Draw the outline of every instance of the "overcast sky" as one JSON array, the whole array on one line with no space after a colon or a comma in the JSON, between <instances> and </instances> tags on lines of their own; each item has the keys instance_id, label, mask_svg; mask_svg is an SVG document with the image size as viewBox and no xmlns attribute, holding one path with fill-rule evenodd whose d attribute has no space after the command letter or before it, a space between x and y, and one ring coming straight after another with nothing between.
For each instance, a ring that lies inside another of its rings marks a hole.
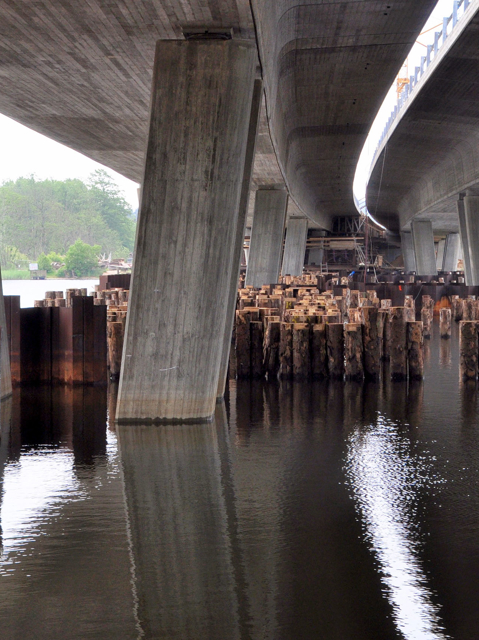
<instances>
[{"instance_id":1,"label":"overcast sky","mask_svg":"<svg viewBox=\"0 0 479 640\"><path fill-rule=\"evenodd\" d=\"M106 168L82 155L27 128L0 114L0 138L1 142L0 165L0 182L34 174L39 179L51 178L56 179L78 178L85 180L91 172L100 167ZM363 197L370 160L384 125L395 103L396 97L394 88L392 88L371 131L371 135L366 144L356 177L355 192L358 197ZM108 168L107 170L123 191L126 198L134 210L138 206L137 189L138 185ZM424 29L428 29L438 24L442 25L442 17L452 14L452 0L439 0ZM419 64L421 55L425 55L425 47L416 43L409 57L409 75L414 74L414 67ZM419 38L420 42L427 44L434 40L434 29Z\"/></svg>"}]
</instances>

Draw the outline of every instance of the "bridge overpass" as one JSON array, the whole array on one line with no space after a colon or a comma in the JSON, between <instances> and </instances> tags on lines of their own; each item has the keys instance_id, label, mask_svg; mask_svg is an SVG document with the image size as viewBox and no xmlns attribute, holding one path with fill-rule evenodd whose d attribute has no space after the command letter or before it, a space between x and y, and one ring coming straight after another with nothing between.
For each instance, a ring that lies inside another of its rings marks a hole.
<instances>
[{"instance_id":1,"label":"bridge overpass","mask_svg":"<svg viewBox=\"0 0 479 640\"><path fill-rule=\"evenodd\" d=\"M217 396L223 393L238 271L246 215L255 209L251 252L256 236L281 238L287 212L300 220L290 226L292 252L301 250L307 224L329 229L334 217L355 214L352 186L357 160L372 121L390 85L434 5L434 0L311 2L296 0L128 0L73 3L40 0L34 3L0 0L2 23L0 112L142 183L142 192L131 297L117 417L121 421L210 419ZM277 261L278 242L258 248L262 256ZM268 228L273 217L277 228Z\"/></svg>"},{"instance_id":2,"label":"bridge overpass","mask_svg":"<svg viewBox=\"0 0 479 640\"><path fill-rule=\"evenodd\" d=\"M427 55L411 80L400 108L395 110L373 159L367 191L368 210L391 230L401 232L405 268L423 275L436 275L437 269L456 270L459 236L462 243L467 284L479 285L479 247L476 240L479 230L476 219L479 215L479 93L478 71L479 2L460 1L454 4L454 14L444 20L443 28L436 34L435 44L428 48ZM443 238L436 257L433 237Z\"/></svg>"}]
</instances>

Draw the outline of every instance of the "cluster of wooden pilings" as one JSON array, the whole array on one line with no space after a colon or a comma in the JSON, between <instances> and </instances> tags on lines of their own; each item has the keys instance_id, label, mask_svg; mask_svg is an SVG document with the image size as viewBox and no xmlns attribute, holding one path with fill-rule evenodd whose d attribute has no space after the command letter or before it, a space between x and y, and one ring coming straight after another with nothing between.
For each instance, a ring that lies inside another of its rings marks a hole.
<instances>
[{"instance_id":1,"label":"cluster of wooden pilings","mask_svg":"<svg viewBox=\"0 0 479 640\"><path fill-rule=\"evenodd\" d=\"M390 300L379 300L374 290L364 293L344 288L342 297L326 292L321 293L315 286L265 286L260 290L249 287L239 290L234 336L231 372L239 378L272 378L304 380L328 377L338 379L380 379L384 362L389 362L388 368L392 379L423 378L423 322L415 320L415 308L412 296L406 296L404 307L392 307Z\"/></svg>"}]
</instances>

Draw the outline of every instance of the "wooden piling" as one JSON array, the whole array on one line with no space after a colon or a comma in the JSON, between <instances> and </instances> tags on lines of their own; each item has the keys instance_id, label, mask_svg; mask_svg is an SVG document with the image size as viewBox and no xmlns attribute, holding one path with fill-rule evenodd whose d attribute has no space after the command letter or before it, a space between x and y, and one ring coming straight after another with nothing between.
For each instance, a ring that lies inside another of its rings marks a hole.
<instances>
[{"instance_id":1,"label":"wooden piling","mask_svg":"<svg viewBox=\"0 0 479 640\"><path fill-rule=\"evenodd\" d=\"M413 296L411 295L405 295L404 298L404 306L406 309L406 320L410 322L416 321L415 320L415 301Z\"/></svg>"},{"instance_id":2,"label":"wooden piling","mask_svg":"<svg viewBox=\"0 0 479 640\"><path fill-rule=\"evenodd\" d=\"M235 349L236 355L237 377L240 379L249 378L251 374L250 339L250 320L249 315L243 314L237 311L236 316Z\"/></svg>"},{"instance_id":3,"label":"wooden piling","mask_svg":"<svg viewBox=\"0 0 479 640\"><path fill-rule=\"evenodd\" d=\"M460 375L463 380L476 380L478 373L478 327L476 321L463 321L459 322L460 342Z\"/></svg>"},{"instance_id":4,"label":"wooden piling","mask_svg":"<svg viewBox=\"0 0 479 640\"><path fill-rule=\"evenodd\" d=\"M423 341L423 327L421 321L407 321L407 351L409 374L409 378L412 380L418 380L423 378L424 372Z\"/></svg>"},{"instance_id":5,"label":"wooden piling","mask_svg":"<svg viewBox=\"0 0 479 640\"><path fill-rule=\"evenodd\" d=\"M293 372L293 324L289 323L281 323L280 336L280 346L279 359L280 361L278 374L280 379L291 379Z\"/></svg>"},{"instance_id":6,"label":"wooden piling","mask_svg":"<svg viewBox=\"0 0 479 640\"><path fill-rule=\"evenodd\" d=\"M463 302L463 321L476 321L475 304L475 300L471 298L466 298Z\"/></svg>"},{"instance_id":7,"label":"wooden piling","mask_svg":"<svg viewBox=\"0 0 479 640\"><path fill-rule=\"evenodd\" d=\"M421 320L423 324L423 332L424 338L429 338L431 337L433 317L433 311L431 308L423 306L421 310Z\"/></svg>"},{"instance_id":8,"label":"wooden piling","mask_svg":"<svg viewBox=\"0 0 479 640\"><path fill-rule=\"evenodd\" d=\"M293 325L293 378L297 380L306 380L310 378L311 374L310 340L310 325L306 323L298 323Z\"/></svg>"},{"instance_id":9,"label":"wooden piling","mask_svg":"<svg viewBox=\"0 0 479 640\"><path fill-rule=\"evenodd\" d=\"M121 322L109 322L107 325L107 339L110 368L110 379L115 380L119 378L121 367L121 362L123 346L123 328Z\"/></svg>"},{"instance_id":10,"label":"wooden piling","mask_svg":"<svg viewBox=\"0 0 479 640\"><path fill-rule=\"evenodd\" d=\"M391 340L390 336L391 332L390 317L390 311L391 307L384 309L383 326L383 340L382 359L386 361L390 361Z\"/></svg>"},{"instance_id":11,"label":"wooden piling","mask_svg":"<svg viewBox=\"0 0 479 640\"><path fill-rule=\"evenodd\" d=\"M343 324L337 323L332 324L327 324L326 334L327 340L328 368L329 376L334 379L343 379L344 373L344 335Z\"/></svg>"},{"instance_id":12,"label":"wooden piling","mask_svg":"<svg viewBox=\"0 0 479 640\"><path fill-rule=\"evenodd\" d=\"M363 354L363 347L362 324L353 323L347 323L344 327L344 358L345 376L347 380L356 380L361 381L364 377ZM372 306L370 309L374 309Z\"/></svg>"},{"instance_id":13,"label":"wooden piling","mask_svg":"<svg viewBox=\"0 0 479 640\"><path fill-rule=\"evenodd\" d=\"M268 379L274 379L278 372L279 366L280 335L281 331L281 323L278 321L269 321L266 328L264 340L263 355L263 365L264 373L267 375Z\"/></svg>"},{"instance_id":14,"label":"wooden piling","mask_svg":"<svg viewBox=\"0 0 479 640\"><path fill-rule=\"evenodd\" d=\"M390 368L392 380L403 380L407 378L407 338L406 311L404 307L391 307L390 312Z\"/></svg>"},{"instance_id":15,"label":"wooden piling","mask_svg":"<svg viewBox=\"0 0 479 640\"><path fill-rule=\"evenodd\" d=\"M451 320L452 316L451 309L447 308L441 308L440 311L440 337L443 339L449 339L451 336Z\"/></svg>"},{"instance_id":16,"label":"wooden piling","mask_svg":"<svg viewBox=\"0 0 479 640\"><path fill-rule=\"evenodd\" d=\"M313 379L321 379L327 377L328 373L327 341L326 332L326 324L318 324L312 326L311 343L311 366Z\"/></svg>"},{"instance_id":17,"label":"wooden piling","mask_svg":"<svg viewBox=\"0 0 479 640\"><path fill-rule=\"evenodd\" d=\"M463 319L463 300L456 295L451 297L452 316L455 322L458 322Z\"/></svg>"},{"instance_id":18,"label":"wooden piling","mask_svg":"<svg viewBox=\"0 0 479 640\"><path fill-rule=\"evenodd\" d=\"M383 315L377 307L363 307L362 311L363 319L364 364L364 373L367 378L376 380L380 379L383 339Z\"/></svg>"},{"instance_id":19,"label":"wooden piling","mask_svg":"<svg viewBox=\"0 0 479 640\"><path fill-rule=\"evenodd\" d=\"M263 369L263 321L254 321L250 323L250 334L251 356L251 377L255 379L259 379L263 377L264 374Z\"/></svg>"}]
</instances>

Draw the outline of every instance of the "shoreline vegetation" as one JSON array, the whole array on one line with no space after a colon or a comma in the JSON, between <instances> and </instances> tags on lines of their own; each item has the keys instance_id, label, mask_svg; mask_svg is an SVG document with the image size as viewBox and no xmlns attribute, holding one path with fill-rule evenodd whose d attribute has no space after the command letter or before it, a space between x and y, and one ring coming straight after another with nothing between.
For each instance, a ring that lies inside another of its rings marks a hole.
<instances>
[{"instance_id":1,"label":"shoreline vegetation","mask_svg":"<svg viewBox=\"0 0 479 640\"><path fill-rule=\"evenodd\" d=\"M39 180L32 176L0 184L0 263L4 279L26 280L31 278L29 265L38 264L38 270L47 272L47 278L82 278L86 276L98 277L104 270L106 264L123 263L131 258L135 239L136 216L113 180L105 170L95 170L86 182L76 179L60 181L56 180Z\"/></svg>"}]
</instances>

